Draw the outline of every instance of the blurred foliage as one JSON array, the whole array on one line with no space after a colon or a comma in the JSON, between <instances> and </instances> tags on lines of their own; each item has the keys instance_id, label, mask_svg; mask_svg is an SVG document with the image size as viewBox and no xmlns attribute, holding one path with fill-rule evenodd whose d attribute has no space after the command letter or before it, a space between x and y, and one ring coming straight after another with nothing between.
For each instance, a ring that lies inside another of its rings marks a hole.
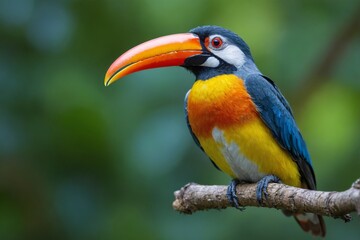
<instances>
[{"instance_id":1,"label":"blurred foliage","mask_svg":"<svg viewBox=\"0 0 360 240\"><path fill-rule=\"evenodd\" d=\"M228 28L241 35L250 45L257 64L263 73L274 79L294 107L296 117L312 155L319 189L339 191L346 189L359 177L360 161L360 36L358 28L356 36L345 46L344 53L339 56L335 66L318 87L316 78L309 82L303 81L316 67L330 43L341 31L359 6L358 0L340 1L333 0L309 1L216 1L106 0L102 1L38 0L0 0L0 239L240 239L303 239L309 236L301 231L294 220L284 217L279 210L250 208L243 212L232 210L202 212L190 216L180 215L172 209L173 191L191 181L206 184L227 184L230 179L215 169L193 142L188 132L183 115L183 98L195 77L181 68L156 69L134 74L105 89L103 79L108 66L125 50L149 39L168 34L183 32L200 25L215 24ZM329 239L360 239L359 217L354 216L354 220L346 225L340 220L326 218ZM310 95L297 96L298 91L304 84L313 86L314 90Z\"/></svg>"}]
</instances>

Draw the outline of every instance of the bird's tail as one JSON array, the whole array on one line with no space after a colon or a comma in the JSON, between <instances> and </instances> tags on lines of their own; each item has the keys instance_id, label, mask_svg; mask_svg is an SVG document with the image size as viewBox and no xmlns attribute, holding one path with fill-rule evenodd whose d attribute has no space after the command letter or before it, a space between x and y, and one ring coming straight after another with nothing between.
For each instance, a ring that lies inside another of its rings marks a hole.
<instances>
[{"instance_id":1,"label":"bird's tail","mask_svg":"<svg viewBox=\"0 0 360 240\"><path fill-rule=\"evenodd\" d=\"M322 216L311 213L292 213L284 211L283 211L285 215L290 216L294 216L295 219L302 229L306 232L310 232L312 235L317 236L324 237L326 233L326 230L324 222Z\"/></svg>"}]
</instances>

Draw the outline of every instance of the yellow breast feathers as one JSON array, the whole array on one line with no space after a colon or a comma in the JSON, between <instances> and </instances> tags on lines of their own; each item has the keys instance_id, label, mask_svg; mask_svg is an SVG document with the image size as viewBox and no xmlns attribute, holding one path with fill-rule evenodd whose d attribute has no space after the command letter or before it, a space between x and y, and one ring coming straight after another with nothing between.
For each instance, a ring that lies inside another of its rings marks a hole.
<instances>
[{"instance_id":1,"label":"yellow breast feathers","mask_svg":"<svg viewBox=\"0 0 360 240\"><path fill-rule=\"evenodd\" d=\"M192 130L199 140L204 150L220 169L232 177L251 182L256 182L266 175L273 174L277 176L286 184L294 186L300 186L300 176L297 165L291 158L290 154L279 145L273 137L270 131L260 117L253 102L244 85L243 81L234 75L221 75L204 81L200 80L196 81L188 96L187 108L189 120Z\"/></svg>"}]
</instances>

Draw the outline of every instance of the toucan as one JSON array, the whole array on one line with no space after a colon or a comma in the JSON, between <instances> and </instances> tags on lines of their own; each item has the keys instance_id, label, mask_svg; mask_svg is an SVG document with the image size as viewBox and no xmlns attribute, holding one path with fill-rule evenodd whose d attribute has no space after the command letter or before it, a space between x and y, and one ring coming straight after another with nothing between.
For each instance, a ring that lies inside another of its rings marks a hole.
<instances>
[{"instance_id":1,"label":"toucan","mask_svg":"<svg viewBox=\"0 0 360 240\"><path fill-rule=\"evenodd\" d=\"M192 87L185 96L185 112L187 125L195 142L199 147L210 159L217 168L232 178L227 193L228 199L235 207L240 208L236 192L236 185L242 182L257 183L256 195L260 205L267 193L266 189L270 182L279 182L296 187L308 189L316 189L316 181L311 159L304 140L296 124L290 105L272 80L268 77L262 74L255 64L249 47L241 37L231 31L218 26L201 26L193 29L188 33L175 34L161 37L151 40L134 47L123 54L111 65L106 74L104 82L106 86L129 74L146 69L173 66L180 66L186 68L194 74L196 79ZM293 216L303 230L317 236L325 236L326 230L322 216L311 213L301 213L283 212L288 216Z\"/></svg>"}]
</instances>

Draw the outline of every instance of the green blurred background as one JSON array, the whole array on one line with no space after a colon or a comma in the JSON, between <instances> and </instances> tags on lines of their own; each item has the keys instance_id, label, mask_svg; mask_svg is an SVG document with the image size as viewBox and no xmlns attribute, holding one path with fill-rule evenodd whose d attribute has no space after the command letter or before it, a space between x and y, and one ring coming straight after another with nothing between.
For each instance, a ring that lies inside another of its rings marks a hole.
<instances>
[{"instance_id":1,"label":"green blurred background","mask_svg":"<svg viewBox=\"0 0 360 240\"><path fill-rule=\"evenodd\" d=\"M103 87L103 78L108 67L121 53L142 42L159 36L183 32L200 25L214 24L229 28L243 37L250 46L258 67L275 81L291 104L311 154L320 190L339 191L347 189L360 175L360 54L359 1L322 0L318 1L231 1L183 0L179 1L133 0L78 1L62 0L0 0L0 239L211 239L305 239L311 236L302 232L294 220L273 209L249 208L242 212L232 209L202 212L189 216L177 213L172 208L173 192L189 182L228 185L230 178L215 169L205 155L196 147L186 127L183 111L183 98L195 79L190 73L180 68L167 68L145 71L131 75L107 88ZM329 239L360 239L360 218L353 214L353 221L346 224L339 220L325 218Z\"/></svg>"}]
</instances>

